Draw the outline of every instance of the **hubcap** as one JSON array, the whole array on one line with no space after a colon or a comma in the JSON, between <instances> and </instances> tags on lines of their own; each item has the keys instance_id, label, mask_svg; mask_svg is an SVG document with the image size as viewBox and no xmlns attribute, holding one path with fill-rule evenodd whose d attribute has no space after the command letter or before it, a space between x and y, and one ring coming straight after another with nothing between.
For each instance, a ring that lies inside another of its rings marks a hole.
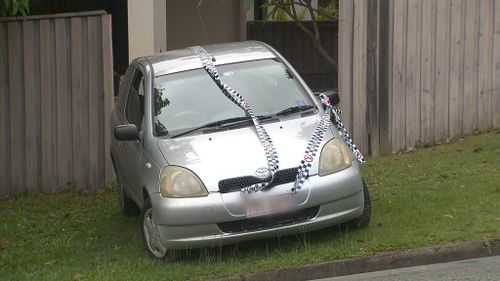
<instances>
[{"instance_id":1,"label":"hubcap","mask_svg":"<svg viewBox=\"0 0 500 281\"><path fill-rule=\"evenodd\" d=\"M144 236L148 247L150 251L155 257L159 258L163 258L166 254L167 250L161 241L160 238L157 227L153 222L151 217L152 215L152 209L150 208L145 212L143 222L143 226Z\"/></svg>"}]
</instances>

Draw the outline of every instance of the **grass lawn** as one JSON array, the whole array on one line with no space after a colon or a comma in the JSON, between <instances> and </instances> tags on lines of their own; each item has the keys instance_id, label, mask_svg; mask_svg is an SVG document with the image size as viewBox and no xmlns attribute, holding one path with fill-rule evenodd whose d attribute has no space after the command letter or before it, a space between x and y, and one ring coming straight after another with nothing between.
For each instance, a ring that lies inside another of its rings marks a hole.
<instances>
[{"instance_id":1,"label":"grass lawn","mask_svg":"<svg viewBox=\"0 0 500 281\"><path fill-rule=\"evenodd\" d=\"M27 194L14 198L0 199L0 280L170 280L201 279L226 276L245 272L298 265L365 255L391 250L403 249L468 240L500 237L500 131L487 134L472 136L450 144L420 150L410 154L385 156L370 160L362 169L372 195L372 223L367 229L347 232L336 227L320 231L277 239L263 240L218 248L192 251L187 259L173 264L150 259L143 248L136 218L126 218L120 215L114 191L107 191L89 194L67 191L50 195L37 195Z\"/></svg>"}]
</instances>

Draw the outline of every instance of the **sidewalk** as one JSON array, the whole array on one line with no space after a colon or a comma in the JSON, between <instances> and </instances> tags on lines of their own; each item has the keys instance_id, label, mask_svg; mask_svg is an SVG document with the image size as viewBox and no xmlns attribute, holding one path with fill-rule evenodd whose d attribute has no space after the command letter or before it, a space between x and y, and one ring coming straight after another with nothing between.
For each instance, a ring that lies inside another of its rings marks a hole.
<instances>
[{"instance_id":1,"label":"sidewalk","mask_svg":"<svg viewBox=\"0 0 500 281\"><path fill-rule=\"evenodd\" d=\"M494 239L485 241L475 241L443 246L429 247L400 251L391 252L378 255L356 258L310 265L259 272L220 279L218 281L262 281L267 280L271 281L282 280L292 281L299 280L306 280L348 275L360 273L378 271L420 265L440 263L475 258L486 257L500 255L500 239Z\"/></svg>"},{"instance_id":2,"label":"sidewalk","mask_svg":"<svg viewBox=\"0 0 500 281\"><path fill-rule=\"evenodd\" d=\"M489 281L498 280L500 275L500 256L488 257L472 259L443 263L410 267L359 274L322 279L318 279L315 281L359 281L363 280L378 281L388 280L409 281L428 281L432 280L449 281L467 281L471 280L480 281Z\"/></svg>"}]
</instances>

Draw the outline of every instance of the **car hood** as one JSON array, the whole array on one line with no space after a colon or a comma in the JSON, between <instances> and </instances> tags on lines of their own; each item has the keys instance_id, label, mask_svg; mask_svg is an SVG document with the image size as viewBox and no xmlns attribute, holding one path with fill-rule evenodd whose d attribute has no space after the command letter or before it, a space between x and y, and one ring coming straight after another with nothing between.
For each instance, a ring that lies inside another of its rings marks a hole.
<instances>
[{"instance_id":1,"label":"car hood","mask_svg":"<svg viewBox=\"0 0 500 281\"><path fill-rule=\"evenodd\" d=\"M169 165L181 166L189 169L198 175L210 193L219 191L218 184L220 180L244 176L254 176L257 169L263 167L267 167L265 152L258 138L254 128L251 124L248 127L205 134L201 134L170 139L158 139L158 146ZM317 126L321 116L318 114L266 124L264 126L275 145L279 160L280 170L289 168L298 167L303 157L309 139ZM320 150L324 143L333 137L332 131L328 130L320 146ZM317 174L318 164L319 159L315 159L311 168L311 174Z\"/></svg>"}]
</instances>

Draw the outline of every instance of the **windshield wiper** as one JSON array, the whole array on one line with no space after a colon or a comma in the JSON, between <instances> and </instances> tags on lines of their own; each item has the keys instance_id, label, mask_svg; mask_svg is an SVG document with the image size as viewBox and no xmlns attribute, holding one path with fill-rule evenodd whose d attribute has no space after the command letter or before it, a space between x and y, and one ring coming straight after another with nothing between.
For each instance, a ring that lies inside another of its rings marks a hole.
<instances>
[{"instance_id":1,"label":"windshield wiper","mask_svg":"<svg viewBox=\"0 0 500 281\"><path fill-rule=\"evenodd\" d=\"M275 115L278 116L284 116L308 110L314 108L314 106L312 105L303 105L301 106L296 106L290 107L276 113Z\"/></svg>"},{"instance_id":2,"label":"windshield wiper","mask_svg":"<svg viewBox=\"0 0 500 281\"><path fill-rule=\"evenodd\" d=\"M201 129L213 127L222 127L220 126L225 125L227 126L223 126L223 128L251 121L253 119L249 116L246 116L242 117L237 117L225 119L218 121L208 123L185 131L171 137L171 138L175 138L184 135L197 131ZM262 120L272 118L272 116L268 115L264 116L258 116L259 120Z\"/></svg>"}]
</instances>

